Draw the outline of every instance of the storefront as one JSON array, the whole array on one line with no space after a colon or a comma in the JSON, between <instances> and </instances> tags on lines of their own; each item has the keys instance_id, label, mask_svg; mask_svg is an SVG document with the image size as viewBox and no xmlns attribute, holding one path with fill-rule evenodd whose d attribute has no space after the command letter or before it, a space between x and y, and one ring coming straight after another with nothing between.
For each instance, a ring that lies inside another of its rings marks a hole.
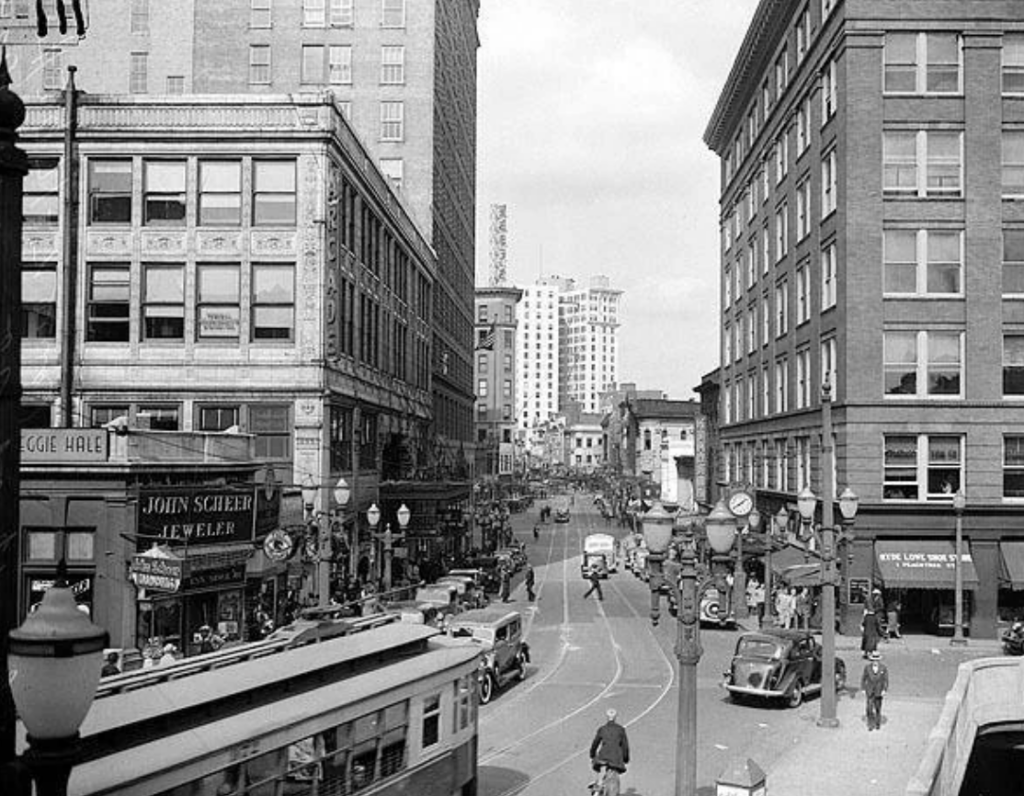
<instances>
[{"instance_id":1,"label":"storefront","mask_svg":"<svg viewBox=\"0 0 1024 796\"><path fill-rule=\"evenodd\" d=\"M952 541L935 539L902 539L898 540L876 540L874 545L875 561L874 585L882 589L885 607L897 601L900 605L900 620L903 630L951 634L955 624L955 581L956 559L955 547ZM973 593L979 586L979 580L971 553L971 545L964 541L961 558L962 581L964 592L964 631L968 634L974 609ZM853 594L863 596L872 586L863 579L852 578L849 587Z\"/></svg>"}]
</instances>

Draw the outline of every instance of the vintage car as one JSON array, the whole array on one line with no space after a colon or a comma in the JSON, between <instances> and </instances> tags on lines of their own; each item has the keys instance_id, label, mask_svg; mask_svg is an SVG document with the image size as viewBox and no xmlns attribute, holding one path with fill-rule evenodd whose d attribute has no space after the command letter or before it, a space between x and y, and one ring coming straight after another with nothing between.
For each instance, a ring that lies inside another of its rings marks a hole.
<instances>
[{"instance_id":1,"label":"vintage car","mask_svg":"<svg viewBox=\"0 0 1024 796\"><path fill-rule=\"evenodd\" d=\"M482 609L463 613L453 618L448 627L448 633L455 638L467 638L482 648L479 677L480 702L485 704L490 702L497 690L511 681L524 679L526 675L526 665L529 661L529 647L522 637L523 627L522 617L518 612L489 609Z\"/></svg>"},{"instance_id":2,"label":"vintage car","mask_svg":"<svg viewBox=\"0 0 1024 796\"><path fill-rule=\"evenodd\" d=\"M454 584L458 592L459 602L464 609L472 609L486 607L488 600L483 588L478 585L473 577L469 575L454 575L449 573L438 578L436 583L440 585Z\"/></svg>"},{"instance_id":3,"label":"vintage car","mask_svg":"<svg viewBox=\"0 0 1024 796\"><path fill-rule=\"evenodd\" d=\"M822 647L809 631L769 628L761 631L744 633L739 637L729 670L724 673L724 686L734 701L740 702L747 698L782 700L789 707L798 707L806 695L820 692L822 687ZM835 688L838 693L846 687L846 665L838 656L835 661Z\"/></svg>"}]
</instances>

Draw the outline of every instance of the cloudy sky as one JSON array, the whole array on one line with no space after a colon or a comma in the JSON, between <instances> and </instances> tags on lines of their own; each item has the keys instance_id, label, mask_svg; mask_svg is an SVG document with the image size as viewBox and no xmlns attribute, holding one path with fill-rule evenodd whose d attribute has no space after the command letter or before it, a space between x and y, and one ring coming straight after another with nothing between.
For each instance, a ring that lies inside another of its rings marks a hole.
<instances>
[{"instance_id":1,"label":"cloudy sky","mask_svg":"<svg viewBox=\"0 0 1024 796\"><path fill-rule=\"evenodd\" d=\"M620 381L635 381L642 389L661 389L674 398L690 398L702 375L717 366L718 250L718 162L701 138L758 0L483 0L479 23L478 217L477 282L487 284L489 207L495 202L508 205L508 276L514 285L532 284L541 274L573 277L585 283L591 275L606 274L624 293L621 307Z\"/></svg>"}]
</instances>

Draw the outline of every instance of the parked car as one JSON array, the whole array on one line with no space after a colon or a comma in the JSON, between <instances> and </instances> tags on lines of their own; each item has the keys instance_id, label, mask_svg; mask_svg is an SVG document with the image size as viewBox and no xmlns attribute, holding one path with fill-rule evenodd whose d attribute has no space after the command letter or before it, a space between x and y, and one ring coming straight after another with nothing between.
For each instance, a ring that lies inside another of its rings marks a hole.
<instances>
[{"instance_id":1,"label":"parked car","mask_svg":"<svg viewBox=\"0 0 1024 796\"><path fill-rule=\"evenodd\" d=\"M479 676L480 702L485 704L490 702L497 690L512 681L524 679L526 675L526 665L529 661L529 646L522 638L523 626L520 612L491 609L481 609L463 613L453 618L448 628L448 633L455 638L467 638L482 648Z\"/></svg>"},{"instance_id":2,"label":"parked car","mask_svg":"<svg viewBox=\"0 0 1024 796\"><path fill-rule=\"evenodd\" d=\"M729 692L732 699L738 702L746 698L781 700L789 707L798 707L807 694L820 692L822 687L822 647L809 631L771 628L761 631L744 633L739 637L729 670L724 673L724 686ZM837 657L835 663L835 688L837 693L846 687L846 666L844 661Z\"/></svg>"},{"instance_id":3,"label":"parked car","mask_svg":"<svg viewBox=\"0 0 1024 796\"><path fill-rule=\"evenodd\" d=\"M441 585L448 584L455 585L458 591L459 602L466 609L473 609L485 607L489 602L483 589L477 585L473 577L469 575L449 574L439 577L437 583Z\"/></svg>"}]
</instances>

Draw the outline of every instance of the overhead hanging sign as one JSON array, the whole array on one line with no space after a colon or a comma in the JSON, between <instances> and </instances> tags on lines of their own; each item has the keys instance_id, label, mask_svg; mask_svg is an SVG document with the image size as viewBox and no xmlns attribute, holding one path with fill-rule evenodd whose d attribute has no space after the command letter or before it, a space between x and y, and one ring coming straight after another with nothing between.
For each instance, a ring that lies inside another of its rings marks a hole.
<instances>
[{"instance_id":1,"label":"overhead hanging sign","mask_svg":"<svg viewBox=\"0 0 1024 796\"><path fill-rule=\"evenodd\" d=\"M139 497L138 518L138 534L149 543L155 541L172 545L202 546L238 542L252 542L256 515L256 485L242 487L189 487L172 489L142 490Z\"/></svg>"}]
</instances>

